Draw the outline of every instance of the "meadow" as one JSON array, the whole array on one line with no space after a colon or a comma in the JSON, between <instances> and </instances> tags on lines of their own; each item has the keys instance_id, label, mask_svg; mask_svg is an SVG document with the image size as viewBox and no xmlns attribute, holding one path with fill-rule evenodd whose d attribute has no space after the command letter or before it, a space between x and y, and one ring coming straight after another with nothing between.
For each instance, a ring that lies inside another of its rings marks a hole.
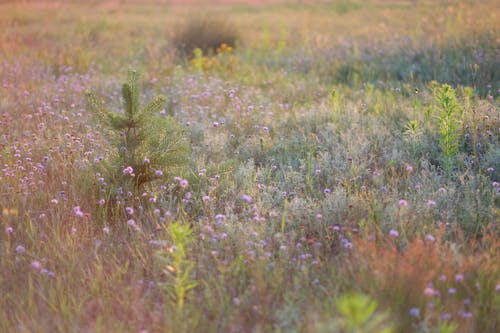
<instances>
[{"instance_id":1,"label":"meadow","mask_svg":"<svg viewBox=\"0 0 500 333\"><path fill-rule=\"evenodd\" d=\"M403 1L390 0L280 1L215 1L203 3L161 0L49 1L0 1L0 332L380 332L499 333L500 329L500 7L496 0Z\"/></svg>"}]
</instances>

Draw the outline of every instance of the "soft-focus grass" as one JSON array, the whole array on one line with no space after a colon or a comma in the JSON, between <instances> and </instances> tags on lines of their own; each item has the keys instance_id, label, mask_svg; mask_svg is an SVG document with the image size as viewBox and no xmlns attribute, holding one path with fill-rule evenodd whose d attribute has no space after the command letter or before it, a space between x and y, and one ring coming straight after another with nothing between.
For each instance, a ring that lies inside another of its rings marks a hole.
<instances>
[{"instance_id":1,"label":"soft-focus grass","mask_svg":"<svg viewBox=\"0 0 500 333\"><path fill-rule=\"evenodd\" d=\"M383 324L397 332L436 332L444 324L457 325L456 332L498 332L500 306L499 229L500 212L499 9L495 1L339 1L310 5L287 4L196 7L167 4L154 0L114 2L0 2L0 296L0 332L322 332L339 331L348 321L337 307L342 295L365 294L377 303L376 315L386 315ZM85 107L84 92L91 87L103 97L105 104L120 110L120 86L130 65L144 72L143 101L160 93L170 98L165 111L188 130L191 148L189 166L179 176L190 184L184 189L177 180L151 186L142 193L105 198L106 180L95 174L95 164L109 155L112 148ZM173 42L177 27L189 21L195 11L231 18L240 33L237 47L231 53L206 56L211 65L198 70L175 50ZM444 83L454 86L461 108L458 148L451 169L444 172L438 106L432 88ZM175 222L191 226L193 240L182 256L175 256L176 245L169 227ZM193 265L187 280L196 282L181 307L172 286L181 269ZM121 202L131 203L134 213L129 215Z\"/></svg>"}]
</instances>

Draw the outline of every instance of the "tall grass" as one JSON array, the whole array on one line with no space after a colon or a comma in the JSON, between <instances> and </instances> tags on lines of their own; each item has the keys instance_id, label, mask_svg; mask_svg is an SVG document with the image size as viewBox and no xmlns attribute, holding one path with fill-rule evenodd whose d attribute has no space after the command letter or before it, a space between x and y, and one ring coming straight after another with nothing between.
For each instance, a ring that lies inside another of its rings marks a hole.
<instances>
[{"instance_id":1,"label":"tall grass","mask_svg":"<svg viewBox=\"0 0 500 333\"><path fill-rule=\"evenodd\" d=\"M500 131L498 71L498 8L495 1L415 2L344 1L337 3L218 6L209 10L233 21L240 35L237 47L202 54L192 62L179 61L173 42L183 19L193 17L193 8L156 2L93 3L59 2L10 2L0 4L0 198L0 332L329 332L333 331L406 332L498 332L500 304L499 234L500 206ZM173 166L169 148L180 148L182 169ZM84 92L94 90L94 109L92 113ZM128 65L143 73L140 79L132 72L123 86ZM176 133L186 139L164 147ZM148 180L134 187L137 177Z\"/></svg>"}]
</instances>

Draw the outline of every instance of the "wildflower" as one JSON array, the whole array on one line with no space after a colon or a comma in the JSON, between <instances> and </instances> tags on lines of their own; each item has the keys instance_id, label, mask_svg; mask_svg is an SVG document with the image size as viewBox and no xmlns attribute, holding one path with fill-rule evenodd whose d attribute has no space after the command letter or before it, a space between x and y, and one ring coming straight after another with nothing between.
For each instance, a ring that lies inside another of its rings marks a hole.
<instances>
[{"instance_id":1,"label":"wildflower","mask_svg":"<svg viewBox=\"0 0 500 333\"><path fill-rule=\"evenodd\" d=\"M240 299L238 297L234 297L232 301L233 301L233 304L238 305L240 304Z\"/></svg>"},{"instance_id":2,"label":"wildflower","mask_svg":"<svg viewBox=\"0 0 500 333\"><path fill-rule=\"evenodd\" d=\"M489 167L485 170L490 173L494 171L494 168L493 167Z\"/></svg>"},{"instance_id":3,"label":"wildflower","mask_svg":"<svg viewBox=\"0 0 500 333\"><path fill-rule=\"evenodd\" d=\"M323 194L327 194L331 193L331 190L329 188L325 188L323 192L325 193Z\"/></svg>"},{"instance_id":4,"label":"wildflower","mask_svg":"<svg viewBox=\"0 0 500 333\"><path fill-rule=\"evenodd\" d=\"M433 297L435 294L435 292L433 288L431 287L426 287L424 290L424 295L427 297Z\"/></svg>"},{"instance_id":5,"label":"wildflower","mask_svg":"<svg viewBox=\"0 0 500 333\"><path fill-rule=\"evenodd\" d=\"M242 197L242 200L246 203L250 203L252 200L250 196L246 194L245 193Z\"/></svg>"},{"instance_id":6,"label":"wildflower","mask_svg":"<svg viewBox=\"0 0 500 333\"><path fill-rule=\"evenodd\" d=\"M450 320L452 317L453 316L449 313L445 313L441 315L441 319L444 321Z\"/></svg>"},{"instance_id":7,"label":"wildflower","mask_svg":"<svg viewBox=\"0 0 500 333\"><path fill-rule=\"evenodd\" d=\"M58 200L57 199L53 199L52 198L51 203L56 205L57 203L58 205Z\"/></svg>"},{"instance_id":8,"label":"wildflower","mask_svg":"<svg viewBox=\"0 0 500 333\"><path fill-rule=\"evenodd\" d=\"M104 205L105 203L105 199L100 199L98 203L100 204L98 205Z\"/></svg>"},{"instance_id":9,"label":"wildflower","mask_svg":"<svg viewBox=\"0 0 500 333\"><path fill-rule=\"evenodd\" d=\"M441 275L439 278L439 280L443 282L447 280L445 279L447 279L445 275Z\"/></svg>"},{"instance_id":10,"label":"wildflower","mask_svg":"<svg viewBox=\"0 0 500 333\"><path fill-rule=\"evenodd\" d=\"M41 267L41 263L39 261L35 260L34 259L31 263L31 267L36 270L39 270Z\"/></svg>"},{"instance_id":11,"label":"wildflower","mask_svg":"<svg viewBox=\"0 0 500 333\"><path fill-rule=\"evenodd\" d=\"M134 170L133 169L131 166L127 166L127 167L123 169L123 173L125 174L129 174L132 175Z\"/></svg>"},{"instance_id":12,"label":"wildflower","mask_svg":"<svg viewBox=\"0 0 500 333\"><path fill-rule=\"evenodd\" d=\"M133 219L129 219L127 222L128 225L131 226L135 226L135 221Z\"/></svg>"},{"instance_id":13,"label":"wildflower","mask_svg":"<svg viewBox=\"0 0 500 333\"><path fill-rule=\"evenodd\" d=\"M71 229L71 233L74 234L76 234L77 230L76 228L72 227Z\"/></svg>"},{"instance_id":14,"label":"wildflower","mask_svg":"<svg viewBox=\"0 0 500 333\"><path fill-rule=\"evenodd\" d=\"M216 220L219 221L223 220L225 219L225 215L221 214L217 214L215 217Z\"/></svg>"},{"instance_id":15,"label":"wildflower","mask_svg":"<svg viewBox=\"0 0 500 333\"><path fill-rule=\"evenodd\" d=\"M429 234L424 238L427 240L431 242L434 242L435 241L435 237L430 234Z\"/></svg>"},{"instance_id":16,"label":"wildflower","mask_svg":"<svg viewBox=\"0 0 500 333\"><path fill-rule=\"evenodd\" d=\"M445 193L448 191L443 187L442 187L438 189L438 192L441 193Z\"/></svg>"},{"instance_id":17,"label":"wildflower","mask_svg":"<svg viewBox=\"0 0 500 333\"><path fill-rule=\"evenodd\" d=\"M464 277L462 274L458 274L455 276L455 280L458 282L459 282L463 281Z\"/></svg>"},{"instance_id":18,"label":"wildflower","mask_svg":"<svg viewBox=\"0 0 500 333\"><path fill-rule=\"evenodd\" d=\"M131 215L134 214L134 209L131 207L126 207L125 209L127 214Z\"/></svg>"},{"instance_id":19,"label":"wildflower","mask_svg":"<svg viewBox=\"0 0 500 333\"><path fill-rule=\"evenodd\" d=\"M389 233L390 236L394 238L397 238L399 236L399 232L397 230L391 229Z\"/></svg>"},{"instance_id":20,"label":"wildflower","mask_svg":"<svg viewBox=\"0 0 500 333\"><path fill-rule=\"evenodd\" d=\"M399 205L403 207L404 207L408 206L408 202L406 200L402 199L400 200L399 201Z\"/></svg>"},{"instance_id":21,"label":"wildflower","mask_svg":"<svg viewBox=\"0 0 500 333\"><path fill-rule=\"evenodd\" d=\"M16 253L21 254L23 254L25 252L25 248L21 245L17 245L15 251L16 249Z\"/></svg>"},{"instance_id":22,"label":"wildflower","mask_svg":"<svg viewBox=\"0 0 500 333\"><path fill-rule=\"evenodd\" d=\"M190 185L189 184L187 180L184 179L180 181L180 186L185 189L186 188Z\"/></svg>"},{"instance_id":23,"label":"wildflower","mask_svg":"<svg viewBox=\"0 0 500 333\"><path fill-rule=\"evenodd\" d=\"M468 319L473 317L473 316L472 312L468 312L460 310L461 311L458 311L459 316L461 316L463 318Z\"/></svg>"},{"instance_id":24,"label":"wildflower","mask_svg":"<svg viewBox=\"0 0 500 333\"><path fill-rule=\"evenodd\" d=\"M76 216L81 218L84 217L84 213L81 210L79 206L75 206L73 209L73 211L75 215Z\"/></svg>"},{"instance_id":25,"label":"wildflower","mask_svg":"<svg viewBox=\"0 0 500 333\"><path fill-rule=\"evenodd\" d=\"M103 233L108 234L109 234L110 230L109 227L105 227L102 229Z\"/></svg>"},{"instance_id":26,"label":"wildflower","mask_svg":"<svg viewBox=\"0 0 500 333\"><path fill-rule=\"evenodd\" d=\"M500 292L500 283L498 283L495 288L496 293L497 292Z\"/></svg>"},{"instance_id":27,"label":"wildflower","mask_svg":"<svg viewBox=\"0 0 500 333\"><path fill-rule=\"evenodd\" d=\"M455 288L451 288L448 290L448 294L456 294L456 289Z\"/></svg>"},{"instance_id":28,"label":"wildflower","mask_svg":"<svg viewBox=\"0 0 500 333\"><path fill-rule=\"evenodd\" d=\"M417 317L419 317L420 313L420 312L419 308L411 308L409 311L410 316Z\"/></svg>"},{"instance_id":29,"label":"wildflower","mask_svg":"<svg viewBox=\"0 0 500 333\"><path fill-rule=\"evenodd\" d=\"M13 229L12 227L8 226L7 228L6 226L6 231L8 234L12 234L14 230Z\"/></svg>"},{"instance_id":30,"label":"wildflower","mask_svg":"<svg viewBox=\"0 0 500 333\"><path fill-rule=\"evenodd\" d=\"M206 195L202 197L202 199L205 203L206 202L210 201L210 196Z\"/></svg>"},{"instance_id":31,"label":"wildflower","mask_svg":"<svg viewBox=\"0 0 500 333\"><path fill-rule=\"evenodd\" d=\"M156 170L155 173L156 176L162 176L163 175L163 171L161 170Z\"/></svg>"},{"instance_id":32,"label":"wildflower","mask_svg":"<svg viewBox=\"0 0 500 333\"><path fill-rule=\"evenodd\" d=\"M144 158L143 162L146 164L149 164L150 162L151 161L147 158Z\"/></svg>"}]
</instances>

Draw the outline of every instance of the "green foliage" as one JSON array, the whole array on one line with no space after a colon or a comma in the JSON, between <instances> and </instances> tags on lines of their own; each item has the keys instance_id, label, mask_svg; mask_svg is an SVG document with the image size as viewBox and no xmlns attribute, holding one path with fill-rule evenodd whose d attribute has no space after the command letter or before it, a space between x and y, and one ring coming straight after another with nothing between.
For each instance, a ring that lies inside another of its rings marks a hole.
<instances>
[{"instance_id":1,"label":"green foliage","mask_svg":"<svg viewBox=\"0 0 500 333\"><path fill-rule=\"evenodd\" d=\"M188 225L177 222L170 225L169 232L173 245L168 251L159 251L156 256L160 262L164 265L163 273L167 274L168 281L161 285L168 295L170 299L180 312L183 308L187 297L190 291L198 284L190 278L194 267L194 262L188 258L189 245L193 242L194 238L191 229Z\"/></svg>"},{"instance_id":2,"label":"green foliage","mask_svg":"<svg viewBox=\"0 0 500 333\"><path fill-rule=\"evenodd\" d=\"M174 171L188 162L188 147L183 130L174 121L171 117L160 116L159 111L165 106L166 98L160 95L154 98L142 108L140 108L140 92L139 73L134 70L129 70L127 80L122 86L123 112L119 113L106 109L93 92L87 92L87 105L97 120L106 130L105 134L114 149L109 159L101 164L101 170L115 186L129 189L133 189L137 192L146 184L172 175ZM126 167L131 167L130 172L123 172Z\"/></svg>"},{"instance_id":3,"label":"green foliage","mask_svg":"<svg viewBox=\"0 0 500 333\"><path fill-rule=\"evenodd\" d=\"M224 44L228 45L233 48L235 47L238 37L237 31L234 25L225 18L212 14L210 15L198 15L191 17L181 29L174 35L173 43L175 47L182 56L193 56L193 50L198 48L203 51L203 54L214 54L217 48Z\"/></svg>"},{"instance_id":4,"label":"green foliage","mask_svg":"<svg viewBox=\"0 0 500 333\"><path fill-rule=\"evenodd\" d=\"M410 142L414 142L418 140L421 135L423 134L418 121L412 120L406 124L406 125L404 129L404 135L406 140Z\"/></svg>"},{"instance_id":5,"label":"green foliage","mask_svg":"<svg viewBox=\"0 0 500 333\"><path fill-rule=\"evenodd\" d=\"M419 122L415 120L408 121L403 130L404 139L408 143L409 147L409 151L414 163L418 162L419 144L422 138L423 131Z\"/></svg>"},{"instance_id":6,"label":"green foliage","mask_svg":"<svg viewBox=\"0 0 500 333\"><path fill-rule=\"evenodd\" d=\"M442 153L443 165L444 172L449 175L454 166L454 159L459 150L459 139L461 124L462 109L459 103L454 89L449 84L444 84L440 86L434 85L433 90L439 113L437 117L438 121Z\"/></svg>"},{"instance_id":7,"label":"green foliage","mask_svg":"<svg viewBox=\"0 0 500 333\"><path fill-rule=\"evenodd\" d=\"M436 329L436 333L451 333L455 332L458 327L458 323L457 325L456 323L451 321L452 322L441 321Z\"/></svg>"},{"instance_id":8,"label":"green foliage","mask_svg":"<svg viewBox=\"0 0 500 333\"><path fill-rule=\"evenodd\" d=\"M366 295L357 293L352 293L341 296L336 302L337 310L340 312L341 316L338 320L342 329L341 332L352 333L356 332L359 333L363 332L378 333L388 333L393 332L392 326L387 323L388 316L384 313L376 313L377 307L378 306L377 302Z\"/></svg>"}]
</instances>

